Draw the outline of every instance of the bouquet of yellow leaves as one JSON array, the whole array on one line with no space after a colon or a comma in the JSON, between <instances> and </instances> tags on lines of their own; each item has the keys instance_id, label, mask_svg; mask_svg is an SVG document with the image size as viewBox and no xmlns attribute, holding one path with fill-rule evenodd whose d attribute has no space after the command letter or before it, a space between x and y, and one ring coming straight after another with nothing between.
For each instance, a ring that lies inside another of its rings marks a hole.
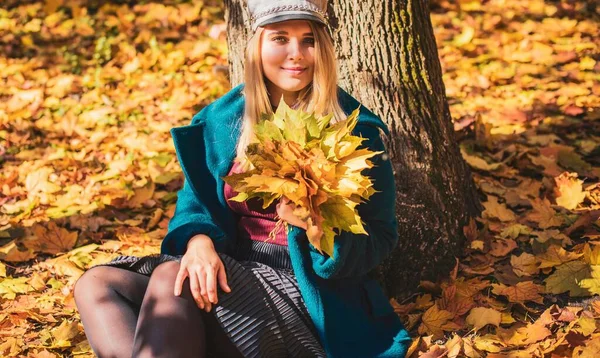
<instances>
[{"instance_id":1,"label":"bouquet of yellow leaves","mask_svg":"<svg viewBox=\"0 0 600 358\"><path fill-rule=\"evenodd\" d=\"M368 235L355 207L375 193L372 181L360 172L373 166L369 159L384 152L374 152L367 149L357 149L365 139L351 134L358 121L359 108L355 110L347 119L330 125L332 115L317 117L313 114L290 109L283 100L272 117L262 120L254 127L256 138L248 147L246 156L250 165L246 173L234 174L222 178L239 194L229 200L240 202L256 197L263 199L263 210L275 200L285 196L297 206L293 214L307 223L306 234L311 244L320 252L324 252L333 258L334 237L343 230L358 234Z\"/></svg>"}]
</instances>

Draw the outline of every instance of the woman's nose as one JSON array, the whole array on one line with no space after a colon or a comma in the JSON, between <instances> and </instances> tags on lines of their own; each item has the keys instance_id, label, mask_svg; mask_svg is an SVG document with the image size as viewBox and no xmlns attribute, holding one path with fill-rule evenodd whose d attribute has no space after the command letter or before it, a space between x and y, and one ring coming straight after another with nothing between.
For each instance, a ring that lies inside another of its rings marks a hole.
<instances>
[{"instance_id":1,"label":"woman's nose","mask_svg":"<svg viewBox=\"0 0 600 358\"><path fill-rule=\"evenodd\" d=\"M299 59L303 57L303 48L302 48L300 40L294 39L289 42L289 46L288 53L290 59Z\"/></svg>"}]
</instances>

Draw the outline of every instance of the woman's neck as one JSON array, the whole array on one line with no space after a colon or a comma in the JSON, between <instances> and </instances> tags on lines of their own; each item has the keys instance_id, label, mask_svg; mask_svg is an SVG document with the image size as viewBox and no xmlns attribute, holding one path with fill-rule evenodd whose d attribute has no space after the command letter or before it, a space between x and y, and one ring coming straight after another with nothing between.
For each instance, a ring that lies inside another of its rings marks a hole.
<instances>
[{"instance_id":1,"label":"woman's neck","mask_svg":"<svg viewBox=\"0 0 600 358\"><path fill-rule=\"evenodd\" d=\"M293 107L296 103L298 96L298 92L290 92L284 91L280 88L271 83L268 80L266 84L269 95L269 99L273 108L278 108L282 95L285 102L288 106Z\"/></svg>"}]
</instances>

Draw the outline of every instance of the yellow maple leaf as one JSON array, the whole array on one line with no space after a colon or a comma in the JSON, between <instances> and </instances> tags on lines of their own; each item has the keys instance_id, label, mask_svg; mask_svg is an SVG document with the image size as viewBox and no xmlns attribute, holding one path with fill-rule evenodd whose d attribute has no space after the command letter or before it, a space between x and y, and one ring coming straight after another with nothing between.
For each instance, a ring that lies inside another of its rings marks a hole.
<instances>
[{"instance_id":1,"label":"yellow maple leaf","mask_svg":"<svg viewBox=\"0 0 600 358\"><path fill-rule=\"evenodd\" d=\"M501 312L494 310L496 309L481 307L476 307L471 310L469 314L466 318L465 323L471 326L473 326L475 330L478 330L489 324L491 324L495 326L499 326L502 319L502 315Z\"/></svg>"},{"instance_id":2,"label":"yellow maple leaf","mask_svg":"<svg viewBox=\"0 0 600 358\"><path fill-rule=\"evenodd\" d=\"M8 277L0 280L0 295L2 295L2 298L13 300L18 293L26 293L32 291L33 289L28 283L28 277L22 277L16 278Z\"/></svg>"},{"instance_id":3,"label":"yellow maple leaf","mask_svg":"<svg viewBox=\"0 0 600 358\"><path fill-rule=\"evenodd\" d=\"M57 341L60 342L68 342L79 334L78 323L77 321L70 322L66 319L61 322L60 326L59 326L51 330L52 337Z\"/></svg>"},{"instance_id":4,"label":"yellow maple leaf","mask_svg":"<svg viewBox=\"0 0 600 358\"><path fill-rule=\"evenodd\" d=\"M418 329L419 334L432 334L434 338L438 338L443 336L443 331L452 331L460 328L458 325L450 321L454 316L451 312L444 310L439 309L437 305L433 305L423 314L422 318L422 322Z\"/></svg>"},{"instance_id":5,"label":"yellow maple leaf","mask_svg":"<svg viewBox=\"0 0 600 358\"><path fill-rule=\"evenodd\" d=\"M487 334L482 336L476 336L473 341L475 348L488 352L495 353L502 351L506 345L497 335Z\"/></svg>"},{"instance_id":6,"label":"yellow maple leaf","mask_svg":"<svg viewBox=\"0 0 600 358\"><path fill-rule=\"evenodd\" d=\"M577 319L575 325L573 329L573 331L578 332L584 335L584 336L588 336L595 332L597 328L596 323L596 319L589 317L582 316Z\"/></svg>"},{"instance_id":7,"label":"yellow maple leaf","mask_svg":"<svg viewBox=\"0 0 600 358\"><path fill-rule=\"evenodd\" d=\"M592 294L600 294L600 265L591 265L590 270L591 278L585 278L579 281L579 286L588 290Z\"/></svg>"},{"instance_id":8,"label":"yellow maple leaf","mask_svg":"<svg viewBox=\"0 0 600 358\"><path fill-rule=\"evenodd\" d=\"M590 264L591 265L600 265L600 245L594 245L592 250L590 245L586 243L583 251L584 261Z\"/></svg>"},{"instance_id":9,"label":"yellow maple leaf","mask_svg":"<svg viewBox=\"0 0 600 358\"><path fill-rule=\"evenodd\" d=\"M564 172L559 176L554 178L556 185L555 190L556 200L557 204L567 209L572 210L584 201L586 195L582 188L583 181L578 179L577 173Z\"/></svg>"},{"instance_id":10,"label":"yellow maple leaf","mask_svg":"<svg viewBox=\"0 0 600 358\"><path fill-rule=\"evenodd\" d=\"M37 197L42 204L48 204L54 201L54 197L53 194L61 190L61 186L58 185L49 181L50 175L54 173L54 170L48 167L44 167L29 173L25 180L25 186L27 190L27 195L30 200L32 200Z\"/></svg>"}]
</instances>

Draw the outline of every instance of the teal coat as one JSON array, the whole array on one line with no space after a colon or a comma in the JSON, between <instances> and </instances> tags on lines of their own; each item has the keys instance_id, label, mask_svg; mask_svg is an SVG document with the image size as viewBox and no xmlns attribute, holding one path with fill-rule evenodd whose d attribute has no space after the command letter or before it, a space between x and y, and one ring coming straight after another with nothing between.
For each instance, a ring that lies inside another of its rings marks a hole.
<instances>
[{"instance_id":1,"label":"teal coat","mask_svg":"<svg viewBox=\"0 0 600 358\"><path fill-rule=\"evenodd\" d=\"M373 195L369 201L358 206L359 213L370 236L342 232L336 239L334 246L334 260L321 254L310 244L303 229L289 225L288 242L292 265L303 298L328 357L338 358L403 357L410 342L409 336L377 282L366 275L386 257L396 245L398 238L395 214L395 184L391 164L380 155L373 160L375 165L368 174L374 181L374 188L380 192ZM218 252L231 254L236 245L237 236L234 215L226 203L223 190L224 181L220 178L227 175L233 164L244 106L241 84L193 116L191 125L171 129L177 155L185 177L183 188L179 191L176 209L161 247L162 254L183 255L189 239L197 234L206 234L212 239ZM377 151L385 149L379 134L379 128L389 135L386 125L370 111L361 106L359 118L353 134L368 138L362 145ZM340 104L347 115L359 106L359 102L339 88Z\"/></svg>"}]
</instances>

